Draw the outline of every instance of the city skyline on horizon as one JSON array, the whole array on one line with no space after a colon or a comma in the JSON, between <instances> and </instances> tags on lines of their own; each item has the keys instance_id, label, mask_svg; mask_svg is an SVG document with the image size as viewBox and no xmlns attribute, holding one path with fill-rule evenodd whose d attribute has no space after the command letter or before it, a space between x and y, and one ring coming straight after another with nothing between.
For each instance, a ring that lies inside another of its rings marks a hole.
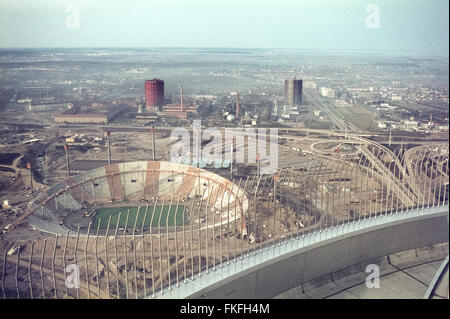
<instances>
[{"instance_id":1,"label":"city skyline on horizon","mask_svg":"<svg viewBox=\"0 0 450 319\"><path fill-rule=\"evenodd\" d=\"M162 3L151 3L140 0L128 1L117 0L113 5L103 0L89 1L84 0L74 1L64 0L56 2L47 0L38 1L24 0L19 3L8 0L0 0L0 49L27 48L208 48L265 49L310 50L344 52L374 52L448 57L448 2L440 0L422 1L398 1L394 3L384 0L373 3L362 1L358 2L345 0L338 3L328 0L295 2L287 0L276 2L270 0L264 1L258 6L251 0L238 5L235 1L218 1L213 4L200 0L185 2L173 0Z\"/></svg>"}]
</instances>

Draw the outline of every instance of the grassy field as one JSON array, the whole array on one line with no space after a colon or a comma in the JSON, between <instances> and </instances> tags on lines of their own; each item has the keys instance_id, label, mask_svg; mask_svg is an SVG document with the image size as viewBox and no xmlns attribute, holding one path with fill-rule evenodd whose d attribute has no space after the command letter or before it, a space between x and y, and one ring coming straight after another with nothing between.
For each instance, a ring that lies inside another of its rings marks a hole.
<instances>
[{"instance_id":1,"label":"grassy field","mask_svg":"<svg viewBox=\"0 0 450 319\"><path fill-rule=\"evenodd\" d=\"M342 114L345 119L353 124L359 128L363 130L369 130L374 129L373 122L375 118L375 114L370 110L360 105L356 104L349 107L336 107L337 110Z\"/></svg>"},{"instance_id":2,"label":"grassy field","mask_svg":"<svg viewBox=\"0 0 450 319\"><path fill-rule=\"evenodd\" d=\"M177 205L172 205L169 212L169 205L163 206L148 206L148 211L147 206L133 207L106 207L97 209L93 219L93 226L95 230L98 226L99 221L101 229L106 229L108 224L109 216L111 216L110 226L110 230L115 229L118 222L119 223L118 227L125 227L128 213L129 212L127 227L134 227L136 221L136 228L141 229L143 222L145 229L149 227L151 220L152 222L152 226L158 226L160 220L160 225L166 227L166 222L170 226L179 225L183 225L183 216L184 206L179 205L177 210ZM121 212L120 217L120 222L119 219L119 213ZM145 221L143 220L146 215ZM145 214L146 210L147 210L147 214Z\"/></svg>"}]
</instances>

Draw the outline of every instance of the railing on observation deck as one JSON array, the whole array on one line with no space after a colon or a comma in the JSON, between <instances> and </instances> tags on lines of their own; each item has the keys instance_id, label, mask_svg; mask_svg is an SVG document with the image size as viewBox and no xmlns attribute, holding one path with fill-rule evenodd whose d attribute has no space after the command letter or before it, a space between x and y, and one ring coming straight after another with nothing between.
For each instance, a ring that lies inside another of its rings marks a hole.
<instances>
[{"instance_id":1,"label":"railing on observation deck","mask_svg":"<svg viewBox=\"0 0 450 319\"><path fill-rule=\"evenodd\" d=\"M244 260L248 255L288 240L293 240L352 223L394 214L405 214L409 212L448 204L448 145L429 145L405 151L400 149L390 154L379 148L368 148L372 155L365 153L335 158L305 156L297 166L283 169L272 175L238 177L231 186L209 183L200 190L192 187L186 196L169 192L166 197L157 199L151 190L142 188L142 196L149 202L135 215L123 211L128 228L119 226L120 214L115 225L109 216L105 229L100 229L101 219L95 228L90 222L86 230L76 229L34 240L11 256L5 250L0 262L1 294L4 298L133 298L152 297L191 281L211 271L220 271L224 264ZM148 219L149 207L155 207L162 202L176 208L170 224L169 213L164 221L159 214L158 221L154 220L154 211ZM58 199L44 200L41 207L43 211L51 206L57 212ZM103 200L93 195L88 205L99 204ZM57 196L64 196L75 189L67 188ZM248 207L243 208L244 194L248 200ZM141 215L144 221L137 227ZM77 282L80 286L71 289ZM39 208L33 214L39 215Z\"/></svg>"}]
</instances>

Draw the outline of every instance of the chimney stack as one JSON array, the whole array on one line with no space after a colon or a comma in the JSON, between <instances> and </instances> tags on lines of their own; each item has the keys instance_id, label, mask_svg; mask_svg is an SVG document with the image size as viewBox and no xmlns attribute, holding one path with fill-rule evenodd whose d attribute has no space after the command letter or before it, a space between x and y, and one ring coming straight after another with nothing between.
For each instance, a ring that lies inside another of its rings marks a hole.
<instances>
[{"instance_id":1,"label":"chimney stack","mask_svg":"<svg viewBox=\"0 0 450 319\"><path fill-rule=\"evenodd\" d=\"M180 100L181 112L183 112L183 88L181 85L180 90Z\"/></svg>"},{"instance_id":2,"label":"chimney stack","mask_svg":"<svg viewBox=\"0 0 450 319\"><path fill-rule=\"evenodd\" d=\"M236 91L237 92L236 97L236 119L238 119L239 115L239 93L240 92Z\"/></svg>"}]
</instances>

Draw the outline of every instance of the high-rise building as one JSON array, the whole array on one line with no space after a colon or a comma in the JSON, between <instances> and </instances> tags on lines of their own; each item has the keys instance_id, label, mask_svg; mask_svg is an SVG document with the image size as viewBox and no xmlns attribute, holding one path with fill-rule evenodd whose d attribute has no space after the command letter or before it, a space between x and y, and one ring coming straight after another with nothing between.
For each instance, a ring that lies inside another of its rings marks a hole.
<instances>
[{"instance_id":1,"label":"high-rise building","mask_svg":"<svg viewBox=\"0 0 450 319\"><path fill-rule=\"evenodd\" d=\"M294 106L301 106L302 104L302 82L304 82L300 79L294 79L286 79L285 82L285 102L287 105Z\"/></svg>"},{"instance_id":2,"label":"high-rise building","mask_svg":"<svg viewBox=\"0 0 450 319\"><path fill-rule=\"evenodd\" d=\"M164 104L164 81L162 80L157 79L154 79L150 80L146 80L145 83L145 96L146 108L149 110L153 110L160 107Z\"/></svg>"}]
</instances>

